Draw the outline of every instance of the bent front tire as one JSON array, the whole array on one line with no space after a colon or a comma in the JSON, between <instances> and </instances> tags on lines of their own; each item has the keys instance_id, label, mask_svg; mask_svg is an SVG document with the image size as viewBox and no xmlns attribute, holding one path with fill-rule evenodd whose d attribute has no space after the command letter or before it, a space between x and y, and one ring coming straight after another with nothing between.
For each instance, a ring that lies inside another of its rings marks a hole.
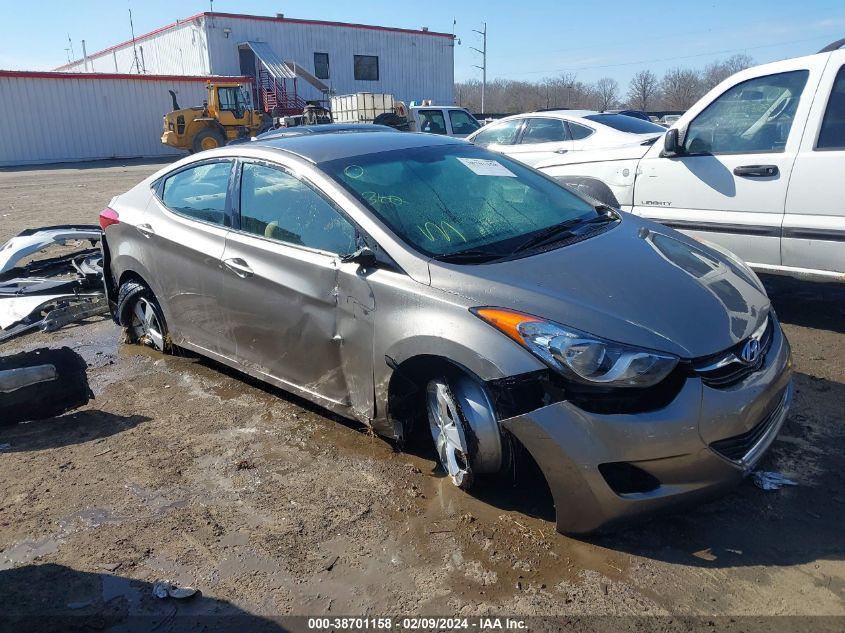
<instances>
[{"instance_id":1,"label":"bent front tire","mask_svg":"<svg viewBox=\"0 0 845 633\"><path fill-rule=\"evenodd\" d=\"M431 379L426 386L426 405L430 430L441 466L456 486L468 490L473 484L476 474L486 474L501 471L505 462L505 449L495 410L484 387L474 378L458 372L453 376Z\"/></svg>"}]
</instances>

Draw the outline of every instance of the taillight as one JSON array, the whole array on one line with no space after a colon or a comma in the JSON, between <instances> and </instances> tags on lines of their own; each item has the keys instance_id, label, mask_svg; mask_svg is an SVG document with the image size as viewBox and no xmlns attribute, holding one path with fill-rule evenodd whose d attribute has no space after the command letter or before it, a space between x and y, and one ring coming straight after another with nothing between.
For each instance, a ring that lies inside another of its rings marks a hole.
<instances>
[{"instance_id":1,"label":"taillight","mask_svg":"<svg viewBox=\"0 0 845 633\"><path fill-rule=\"evenodd\" d=\"M108 207L107 207L101 211L99 215L99 225L104 232L108 226L119 223L119 216L118 212Z\"/></svg>"}]
</instances>

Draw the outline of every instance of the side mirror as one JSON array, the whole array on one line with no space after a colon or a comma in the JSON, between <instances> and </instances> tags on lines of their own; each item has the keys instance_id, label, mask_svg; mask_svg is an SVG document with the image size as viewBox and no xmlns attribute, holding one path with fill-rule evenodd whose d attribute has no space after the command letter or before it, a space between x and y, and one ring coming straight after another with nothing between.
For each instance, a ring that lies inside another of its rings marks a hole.
<instances>
[{"instance_id":1,"label":"side mirror","mask_svg":"<svg viewBox=\"0 0 845 633\"><path fill-rule=\"evenodd\" d=\"M664 136L664 141L663 156L668 157L676 156L683 153L683 147L680 143L678 130L676 127L668 130Z\"/></svg>"},{"instance_id":2,"label":"side mirror","mask_svg":"<svg viewBox=\"0 0 845 633\"><path fill-rule=\"evenodd\" d=\"M366 268L374 267L378 262L377 254L367 246L363 246L353 253L341 257L341 261L345 263L356 263L360 266Z\"/></svg>"}]
</instances>

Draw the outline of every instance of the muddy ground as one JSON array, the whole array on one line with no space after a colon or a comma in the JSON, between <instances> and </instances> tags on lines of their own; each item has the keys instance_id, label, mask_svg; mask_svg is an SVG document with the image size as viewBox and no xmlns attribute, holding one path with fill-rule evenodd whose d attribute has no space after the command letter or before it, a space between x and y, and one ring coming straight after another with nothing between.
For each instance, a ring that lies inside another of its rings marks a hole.
<instances>
[{"instance_id":1,"label":"muddy ground","mask_svg":"<svg viewBox=\"0 0 845 633\"><path fill-rule=\"evenodd\" d=\"M108 320L97 319L50 334L33 334L5 344L0 353L65 344L86 357L95 400L81 409L57 418L0 428L0 512L0 594L13 613L69 613L92 620L138 612L155 616L157 630L177 630L177 613L245 614L257 618L280 614L735 614L845 614L845 287L765 279L795 353L797 394L788 422L761 468L781 472L800 484L766 493L747 481L723 499L591 539L573 539L555 533L551 500L540 479L528 476L515 487L508 477L487 483L471 495L456 490L440 475L426 446L399 453L389 443L281 391L264 386L209 361L189 356L164 357L120 342L120 330ZM117 163L0 171L0 243L26 227L94 221L110 198L159 168L160 164ZM163 578L201 589L202 596L180 604L151 597L151 584Z\"/></svg>"}]
</instances>

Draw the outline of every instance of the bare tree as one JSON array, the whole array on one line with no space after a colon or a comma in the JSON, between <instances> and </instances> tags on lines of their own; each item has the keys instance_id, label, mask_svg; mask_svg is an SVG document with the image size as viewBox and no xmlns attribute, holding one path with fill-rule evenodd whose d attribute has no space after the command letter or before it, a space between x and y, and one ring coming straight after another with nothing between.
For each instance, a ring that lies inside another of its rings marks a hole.
<instances>
[{"instance_id":1,"label":"bare tree","mask_svg":"<svg viewBox=\"0 0 845 633\"><path fill-rule=\"evenodd\" d=\"M615 79L606 77L591 85L578 81L574 73L567 73L554 77L545 78L538 82L523 81L499 78L488 82L485 94L485 105L488 112L507 113L525 112L545 108L595 109L602 110L618 105L619 100L619 86ZM753 64L752 59L746 55L735 55L727 59L709 64L704 71L677 68L666 73L661 83L650 70L640 70L630 82L627 97L631 106L643 110L654 108L684 110L694 103L704 92L726 77ZM480 110L481 82L475 79L455 84L455 99L461 105L475 112Z\"/></svg>"},{"instance_id":2,"label":"bare tree","mask_svg":"<svg viewBox=\"0 0 845 633\"><path fill-rule=\"evenodd\" d=\"M606 110L617 102L618 98L619 86L618 82L614 79L605 76L597 81L593 88L595 97L596 109L602 111Z\"/></svg>"},{"instance_id":3,"label":"bare tree","mask_svg":"<svg viewBox=\"0 0 845 633\"><path fill-rule=\"evenodd\" d=\"M652 103L653 99L659 91L659 83L657 78L654 73L649 70L641 70L634 75L629 85L628 97L630 105L635 108L642 111L647 111Z\"/></svg>"},{"instance_id":4,"label":"bare tree","mask_svg":"<svg viewBox=\"0 0 845 633\"><path fill-rule=\"evenodd\" d=\"M754 64L753 59L746 54L736 54L722 61L713 62L705 67L702 77L702 82L704 90L709 90L717 85L726 78L740 71L750 67Z\"/></svg>"},{"instance_id":5,"label":"bare tree","mask_svg":"<svg viewBox=\"0 0 845 633\"><path fill-rule=\"evenodd\" d=\"M670 109L681 110L686 110L698 100L703 93L702 82L698 72L690 69L675 68L666 72L661 83L664 105Z\"/></svg>"}]
</instances>

